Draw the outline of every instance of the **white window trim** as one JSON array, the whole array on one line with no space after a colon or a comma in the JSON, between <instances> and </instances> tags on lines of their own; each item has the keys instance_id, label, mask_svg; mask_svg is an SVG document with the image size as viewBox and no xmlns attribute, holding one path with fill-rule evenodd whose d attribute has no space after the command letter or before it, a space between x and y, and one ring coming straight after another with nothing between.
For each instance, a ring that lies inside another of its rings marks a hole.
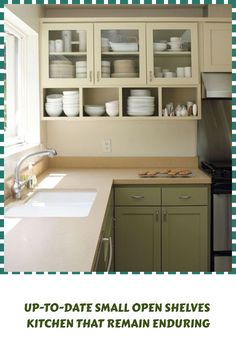
<instances>
[{"instance_id":1,"label":"white window trim","mask_svg":"<svg viewBox=\"0 0 236 354\"><path fill-rule=\"evenodd\" d=\"M23 59L20 64L20 74L24 76L24 80L20 80L22 86L20 87L21 96L20 100L21 108L21 112L25 112L22 116L19 132L18 131L20 139L11 140L16 144L6 144L5 153L5 157L9 157L22 151L27 152L33 148L40 147L40 103L39 96L40 92L39 87L39 44L38 33L36 32L16 16L7 9L5 7L5 28L18 37L20 36L21 40L21 52Z\"/></svg>"}]
</instances>

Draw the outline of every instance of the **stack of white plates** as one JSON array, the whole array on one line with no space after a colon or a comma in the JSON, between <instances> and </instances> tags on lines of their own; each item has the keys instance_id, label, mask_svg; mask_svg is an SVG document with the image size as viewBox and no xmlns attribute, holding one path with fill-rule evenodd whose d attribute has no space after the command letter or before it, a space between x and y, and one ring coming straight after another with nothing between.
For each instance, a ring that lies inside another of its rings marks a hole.
<instances>
[{"instance_id":1,"label":"stack of white plates","mask_svg":"<svg viewBox=\"0 0 236 354\"><path fill-rule=\"evenodd\" d=\"M46 96L45 110L49 116L54 116L54 117L62 115L61 114L63 109L62 104L62 95L60 94L53 94Z\"/></svg>"},{"instance_id":2,"label":"stack of white plates","mask_svg":"<svg viewBox=\"0 0 236 354\"><path fill-rule=\"evenodd\" d=\"M110 44L112 51L124 51L124 52L128 51L133 52L134 50L134 52L138 51L138 43L118 43L110 42Z\"/></svg>"},{"instance_id":3,"label":"stack of white plates","mask_svg":"<svg viewBox=\"0 0 236 354\"><path fill-rule=\"evenodd\" d=\"M139 96L135 95L137 96L130 96L128 97L127 106L127 111L128 115L133 116L150 116L154 114L154 103L155 97L151 96Z\"/></svg>"},{"instance_id":4,"label":"stack of white plates","mask_svg":"<svg viewBox=\"0 0 236 354\"><path fill-rule=\"evenodd\" d=\"M63 110L66 116L72 116L70 117L76 116L78 115L80 110L79 91L63 91Z\"/></svg>"},{"instance_id":5,"label":"stack of white plates","mask_svg":"<svg viewBox=\"0 0 236 354\"><path fill-rule=\"evenodd\" d=\"M131 96L151 96L151 90L147 89L132 89L130 90Z\"/></svg>"},{"instance_id":6,"label":"stack of white plates","mask_svg":"<svg viewBox=\"0 0 236 354\"><path fill-rule=\"evenodd\" d=\"M76 78L87 78L87 61L77 61L76 64Z\"/></svg>"},{"instance_id":7,"label":"stack of white plates","mask_svg":"<svg viewBox=\"0 0 236 354\"><path fill-rule=\"evenodd\" d=\"M102 61L101 64L102 78L110 78L111 74L111 65L110 61Z\"/></svg>"},{"instance_id":8,"label":"stack of white plates","mask_svg":"<svg viewBox=\"0 0 236 354\"><path fill-rule=\"evenodd\" d=\"M51 60L49 66L49 72L50 78L73 78L74 76L74 66L70 61L66 60Z\"/></svg>"}]
</instances>

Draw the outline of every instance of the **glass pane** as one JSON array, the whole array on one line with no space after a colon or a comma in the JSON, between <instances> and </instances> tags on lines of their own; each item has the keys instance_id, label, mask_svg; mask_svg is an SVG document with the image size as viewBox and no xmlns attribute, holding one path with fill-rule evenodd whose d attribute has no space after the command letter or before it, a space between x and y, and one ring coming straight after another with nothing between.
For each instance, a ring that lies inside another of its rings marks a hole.
<instances>
[{"instance_id":1,"label":"glass pane","mask_svg":"<svg viewBox=\"0 0 236 354\"><path fill-rule=\"evenodd\" d=\"M87 35L86 31L80 30L64 30L60 31L49 31L49 78L72 78L87 79Z\"/></svg>"},{"instance_id":2,"label":"glass pane","mask_svg":"<svg viewBox=\"0 0 236 354\"><path fill-rule=\"evenodd\" d=\"M153 44L154 66L154 76L157 78L192 78L191 48L191 30L153 30Z\"/></svg>"},{"instance_id":3,"label":"glass pane","mask_svg":"<svg viewBox=\"0 0 236 354\"><path fill-rule=\"evenodd\" d=\"M101 30L101 50L102 54L101 63L101 74L102 78L132 78L139 77L140 70L139 63L139 34L138 30Z\"/></svg>"}]
</instances>

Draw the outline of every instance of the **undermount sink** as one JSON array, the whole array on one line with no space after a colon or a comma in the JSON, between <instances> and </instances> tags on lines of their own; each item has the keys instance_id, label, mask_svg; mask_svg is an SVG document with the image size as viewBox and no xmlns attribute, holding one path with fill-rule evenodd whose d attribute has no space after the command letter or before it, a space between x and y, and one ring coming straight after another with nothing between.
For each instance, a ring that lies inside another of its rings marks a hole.
<instances>
[{"instance_id":1,"label":"undermount sink","mask_svg":"<svg viewBox=\"0 0 236 354\"><path fill-rule=\"evenodd\" d=\"M5 216L8 217L85 217L89 215L90 211L95 200L97 194L96 190L91 189L91 190L49 191L39 191L33 194L32 197L23 204L19 205L11 206L5 210Z\"/></svg>"}]
</instances>

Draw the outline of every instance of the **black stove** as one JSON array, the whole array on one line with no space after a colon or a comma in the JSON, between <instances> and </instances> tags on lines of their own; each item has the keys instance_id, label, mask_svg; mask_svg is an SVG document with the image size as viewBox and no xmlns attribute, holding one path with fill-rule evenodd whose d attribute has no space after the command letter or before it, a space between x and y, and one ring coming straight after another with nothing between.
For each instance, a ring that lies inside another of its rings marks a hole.
<instances>
[{"instance_id":1,"label":"black stove","mask_svg":"<svg viewBox=\"0 0 236 354\"><path fill-rule=\"evenodd\" d=\"M208 162L204 161L201 163L201 167L204 171L205 172L212 177L212 187L213 193L218 194L223 194L227 193L228 194L232 192L232 162L230 161L220 161Z\"/></svg>"}]
</instances>

